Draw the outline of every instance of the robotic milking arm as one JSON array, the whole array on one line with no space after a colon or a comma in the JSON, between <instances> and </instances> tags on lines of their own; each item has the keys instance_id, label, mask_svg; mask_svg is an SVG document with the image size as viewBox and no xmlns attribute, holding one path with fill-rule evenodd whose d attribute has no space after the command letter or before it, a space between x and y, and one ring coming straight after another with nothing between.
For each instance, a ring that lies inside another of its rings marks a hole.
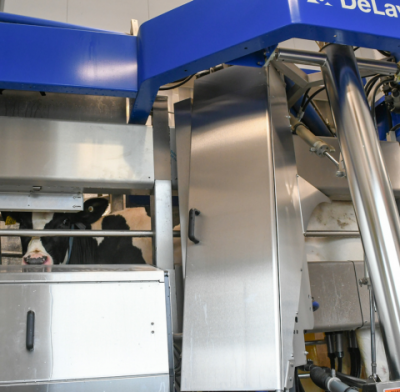
<instances>
[{"instance_id":1,"label":"robotic milking arm","mask_svg":"<svg viewBox=\"0 0 400 392\"><path fill-rule=\"evenodd\" d=\"M236 65L204 77L227 94L214 97L223 100L234 95L227 85L237 78L241 101L235 114L224 113L227 101L221 101L222 121L213 127L227 126L226 133L234 130L230 120L244 121L246 114L239 111L255 96L262 104L252 111L273 141L289 132L289 149L293 149L291 133L296 134L308 144L312 152L333 163L332 169L348 186L354 207L365 253L368 276L364 281L370 289L372 316L376 303L390 374L390 382L380 384L376 369L374 316L371 320L371 339L372 377L369 381L359 379L359 370L348 376L328 369L304 362L304 343L285 342L284 328L296 332L294 315L286 316L283 301L283 276L293 277L284 268L285 261L274 250L270 255L279 274L270 273L271 285L277 288L273 295L276 313L265 325L271 324L271 337L256 349L250 342L252 314L260 314L265 310L252 308L249 297L233 296L231 305L219 300L217 305L206 294L199 305L208 322L201 323L190 294L202 291L197 278L207 272L198 260L218 258L218 248L208 249L205 229L211 213L201 203L194 192L190 194L189 207L201 212L194 217L200 243L188 243L186 282L184 328L192 325L191 334L183 332L182 390L244 390L301 388L293 371L298 364L298 347L302 350L302 369L309 372L314 383L325 390L345 392L349 387L373 388L382 392L400 386L400 288L395 277L400 276L400 222L393 191L378 140L394 140L400 128L400 90L399 85L400 35L399 30L400 4L391 4L378 0L279 0L195 0L143 24L137 36L120 34L15 15L0 13L0 89L55 92L130 98L128 120L129 124L145 124L161 86L179 80L185 81L197 75L190 127L193 131L205 129L197 114L204 108L210 111L202 72L219 64ZM281 176L259 172L269 180L268 187L259 191L271 192L269 209L264 217L282 223L280 206ZM265 164L274 174L279 170L278 157L286 168L294 161L274 142L264 147L270 149ZM277 44L291 38L301 38L319 42L320 52L278 49ZM330 124L313 99L324 90L328 98L334 124ZM267 344L276 339L277 372L268 373L263 363L271 348ZM231 311L223 305L234 306L234 311L248 315L234 327L221 324L221 318ZM382 55L382 60L356 59L358 47L377 49ZM233 358L240 371L230 374L222 366L212 365L214 358ZM193 155L190 174L192 184L200 177L201 154ZM269 237L277 242L283 228L278 225L267 230ZM301 284L290 299L298 310ZM225 286L232 285L239 293L241 282L233 277ZM237 351L228 348L239 341L241 357L236 358ZM313 66L317 72L305 73L301 65ZM340 147L340 159L334 158L334 143ZM192 153L197 150L195 137L192 141ZM246 369L249 363L258 364L256 369ZM297 207L288 200L295 216ZM264 84L266 88L261 92L255 87ZM338 334L339 359L342 352ZM221 347L228 347L225 354L221 354ZM213 291L204 286L205 294ZM238 103L233 98L230 108ZM241 271L239 264L231 267ZM285 103L278 101L283 95ZM384 96L379 99L381 88Z\"/></svg>"}]
</instances>

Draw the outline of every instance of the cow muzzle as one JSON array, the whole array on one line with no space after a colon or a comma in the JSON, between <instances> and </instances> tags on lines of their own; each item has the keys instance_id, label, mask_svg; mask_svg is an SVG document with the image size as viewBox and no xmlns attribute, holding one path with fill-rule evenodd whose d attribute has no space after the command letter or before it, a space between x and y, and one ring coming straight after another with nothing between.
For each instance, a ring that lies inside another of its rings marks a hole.
<instances>
[{"instance_id":1,"label":"cow muzzle","mask_svg":"<svg viewBox=\"0 0 400 392\"><path fill-rule=\"evenodd\" d=\"M48 265L53 264L52 258L47 252L44 248L40 238L36 237L33 237L28 246L27 253L23 256L22 260L23 264L30 265Z\"/></svg>"},{"instance_id":2,"label":"cow muzzle","mask_svg":"<svg viewBox=\"0 0 400 392\"><path fill-rule=\"evenodd\" d=\"M39 265L48 264L49 258L49 257L40 253L34 253L23 257L23 260L25 264L32 265Z\"/></svg>"}]
</instances>

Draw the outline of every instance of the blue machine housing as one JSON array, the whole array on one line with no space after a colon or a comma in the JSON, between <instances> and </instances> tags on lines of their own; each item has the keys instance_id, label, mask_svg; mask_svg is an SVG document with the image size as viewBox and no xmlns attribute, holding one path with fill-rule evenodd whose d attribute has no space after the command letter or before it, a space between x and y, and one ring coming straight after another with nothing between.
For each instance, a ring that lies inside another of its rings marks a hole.
<instances>
[{"instance_id":1,"label":"blue machine housing","mask_svg":"<svg viewBox=\"0 0 400 392\"><path fill-rule=\"evenodd\" d=\"M388 50L394 52L400 51L400 0L366 0L360 9L356 0L195 0L145 23L141 26L138 37L99 31L23 17L18 25L19 16L0 17L0 48L2 55L0 61L0 88L122 96L135 98L129 122L144 124L147 119L160 86L219 64L241 60L260 62L260 52L290 38L300 38Z\"/></svg>"}]
</instances>

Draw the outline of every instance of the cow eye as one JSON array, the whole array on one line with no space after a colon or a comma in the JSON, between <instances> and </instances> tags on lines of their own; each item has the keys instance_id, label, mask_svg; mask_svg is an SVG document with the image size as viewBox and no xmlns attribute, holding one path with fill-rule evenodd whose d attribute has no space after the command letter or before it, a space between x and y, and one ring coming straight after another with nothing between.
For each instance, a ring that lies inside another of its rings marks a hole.
<instances>
[{"instance_id":1,"label":"cow eye","mask_svg":"<svg viewBox=\"0 0 400 392\"><path fill-rule=\"evenodd\" d=\"M65 219L63 222L64 227L65 226L69 226L70 224L70 220L69 219Z\"/></svg>"}]
</instances>

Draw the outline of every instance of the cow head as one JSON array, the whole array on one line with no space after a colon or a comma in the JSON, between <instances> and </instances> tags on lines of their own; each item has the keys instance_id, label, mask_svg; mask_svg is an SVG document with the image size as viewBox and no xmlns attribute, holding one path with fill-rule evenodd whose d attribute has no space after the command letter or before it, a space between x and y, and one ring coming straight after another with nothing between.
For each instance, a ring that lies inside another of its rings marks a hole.
<instances>
[{"instance_id":1,"label":"cow head","mask_svg":"<svg viewBox=\"0 0 400 392\"><path fill-rule=\"evenodd\" d=\"M20 229L31 229L62 230L71 229L74 225L75 229L82 228L91 229L91 224L99 220L108 207L108 200L101 198L88 199L84 204L84 210L77 213L54 213L20 212L2 212L3 219L6 221L8 216L20 224ZM39 265L61 264L66 262L68 258L69 242L69 237L21 237L22 248L23 252L22 264Z\"/></svg>"}]
</instances>

